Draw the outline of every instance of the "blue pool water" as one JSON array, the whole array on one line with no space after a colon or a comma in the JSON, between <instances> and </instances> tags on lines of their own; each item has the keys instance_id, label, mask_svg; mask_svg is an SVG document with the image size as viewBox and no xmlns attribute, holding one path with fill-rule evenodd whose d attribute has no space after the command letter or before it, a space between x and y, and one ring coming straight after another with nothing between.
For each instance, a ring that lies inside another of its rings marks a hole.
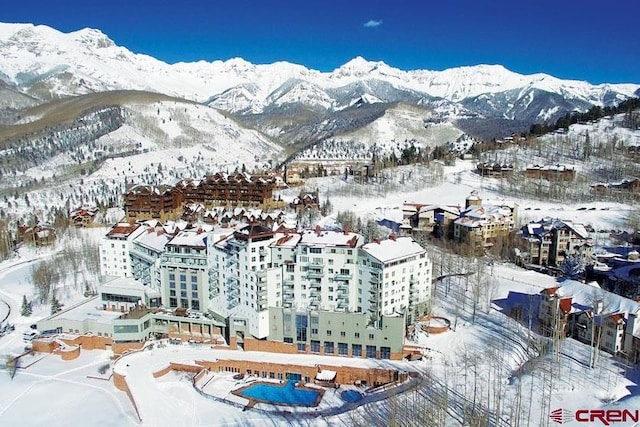
<instances>
[{"instance_id":1,"label":"blue pool water","mask_svg":"<svg viewBox=\"0 0 640 427\"><path fill-rule=\"evenodd\" d=\"M295 381L288 381L284 387L278 384L262 383L257 383L237 393L243 397L254 399L274 404L302 406L315 406L319 393L320 392L312 390L295 388Z\"/></svg>"},{"instance_id":2,"label":"blue pool water","mask_svg":"<svg viewBox=\"0 0 640 427\"><path fill-rule=\"evenodd\" d=\"M361 393L355 390L348 390L341 393L341 398L345 401L351 403L357 402L361 400L362 400L363 397Z\"/></svg>"}]
</instances>

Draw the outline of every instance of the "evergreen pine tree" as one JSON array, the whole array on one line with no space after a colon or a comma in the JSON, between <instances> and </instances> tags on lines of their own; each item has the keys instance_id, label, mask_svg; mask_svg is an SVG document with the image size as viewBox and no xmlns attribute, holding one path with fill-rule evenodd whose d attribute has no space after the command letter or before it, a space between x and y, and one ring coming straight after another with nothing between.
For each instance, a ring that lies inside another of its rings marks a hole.
<instances>
[{"instance_id":1,"label":"evergreen pine tree","mask_svg":"<svg viewBox=\"0 0 640 427\"><path fill-rule=\"evenodd\" d=\"M23 295L23 299L21 309L21 315L25 317L29 317L32 313L32 309L31 302L27 300L26 295Z\"/></svg>"},{"instance_id":2,"label":"evergreen pine tree","mask_svg":"<svg viewBox=\"0 0 640 427\"><path fill-rule=\"evenodd\" d=\"M58 300L57 299L55 295L52 297L51 308L51 313L52 315L60 311L62 306Z\"/></svg>"}]
</instances>

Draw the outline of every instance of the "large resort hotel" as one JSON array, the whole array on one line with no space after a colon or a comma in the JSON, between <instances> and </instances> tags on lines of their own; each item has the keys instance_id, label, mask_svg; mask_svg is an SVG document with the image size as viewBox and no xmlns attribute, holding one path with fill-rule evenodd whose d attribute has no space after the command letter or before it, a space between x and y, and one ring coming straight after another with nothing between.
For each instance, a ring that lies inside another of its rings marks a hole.
<instances>
[{"instance_id":1,"label":"large resort hotel","mask_svg":"<svg viewBox=\"0 0 640 427\"><path fill-rule=\"evenodd\" d=\"M408 237L391 236L387 239L365 243L362 235L347 231L314 230L294 231L268 228L257 224L223 227L201 224L196 226L167 228L155 220L116 224L100 242L100 256L105 282L97 288L96 295L40 321L37 325L44 336L33 342L33 350L60 354L65 360L77 357L83 349L110 349L118 361L114 366L114 384L124 390L136 387L130 380L138 375L130 361L155 352L169 355L162 366L155 366L150 378L160 377L168 372L185 370L197 376L193 385L204 394L225 377L236 404L261 405L260 393L271 388L249 388L247 381L273 382L289 390L288 380L299 384L295 387L352 387L363 392L369 388L401 383L409 379L409 365L403 359L410 354L404 345L407 326L429 312L431 292L431 263L424 248ZM150 369L143 362L140 373ZM168 353L167 346L181 351Z\"/></svg>"}]
</instances>

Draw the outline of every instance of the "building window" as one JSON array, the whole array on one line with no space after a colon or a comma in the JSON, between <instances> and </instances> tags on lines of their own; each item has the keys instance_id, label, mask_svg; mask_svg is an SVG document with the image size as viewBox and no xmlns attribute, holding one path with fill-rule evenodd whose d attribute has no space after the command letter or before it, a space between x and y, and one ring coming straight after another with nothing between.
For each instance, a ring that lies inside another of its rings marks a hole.
<instances>
[{"instance_id":1,"label":"building window","mask_svg":"<svg viewBox=\"0 0 640 427\"><path fill-rule=\"evenodd\" d=\"M311 330L311 334L313 335L317 335L318 333L318 329L316 328L312 328Z\"/></svg>"},{"instance_id":2,"label":"building window","mask_svg":"<svg viewBox=\"0 0 640 427\"><path fill-rule=\"evenodd\" d=\"M347 356L348 354L348 344L346 343L338 343L338 354L342 356Z\"/></svg>"},{"instance_id":3,"label":"building window","mask_svg":"<svg viewBox=\"0 0 640 427\"><path fill-rule=\"evenodd\" d=\"M366 357L369 358L376 358L376 346L367 345L366 348Z\"/></svg>"},{"instance_id":4,"label":"building window","mask_svg":"<svg viewBox=\"0 0 640 427\"><path fill-rule=\"evenodd\" d=\"M199 311L200 309L199 301L197 299L193 299L191 303L191 308L194 310Z\"/></svg>"},{"instance_id":5,"label":"building window","mask_svg":"<svg viewBox=\"0 0 640 427\"><path fill-rule=\"evenodd\" d=\"M308 318L306 314L302 315L296 315L296 337L298 342L307 342L307 326Z\"/></svg>"},{"instance_id":6,"label":"building window","mask_svg":"<svg viewBox=\"0 0 640 427\"><path fill-rule=\"evenodd\" d=\"M284 337L284 341L285 343L289 343L292 344L293 342L293 338L289 337Z\"/></svg>"},{"instance_id":7,"label":"building window","mask_svg":"<svg viewBox=\"0 0 640 427\"><path fill-rule=\"evenodd\" d=\"M374 338L374 334L369 334L369 340L373 340Z\"/></svg>"},{"instance_id":8,"label":"building window","mask_svg":"<svg viewBox=\"0 0 640 427\"><path fill-rule=\"evenodd\" d=\"M306 352L306 343L302 342L299 342L297 345L299 353L300 352Z\"/></svg>"},{"instance_id":9,"label":"building window","mask_svg":"<svg viewBox=\"0 0 640 427\"><path fill-rule=\"evenodd\" d=\"M362 357L362 345L358 344L352 344L352 357Z\"/></svg>"},{"instance_id":10,"label":"building window","mask_svg":"<svg viewBox=\"0 0 640 427\"><path fill-rule=\"evenodd\" d=\"M359 339L360 338L360 334L359 332L355 332L354 336L355 336L356 339Z\"/></svg>"},{"instance_id":11,"label":"building window","mask_svg":"<svg viewBox=\"0 0 640 427\"><path fill-rule=\"evenodd\" d=\"M324 353L327 354L333 354L334 352L334 342L325 341L324 344Z\"/></svg>"},{"instance_id":12,"label":"building window","mask_svg":"<svg viewBox=\"0 0 640 427\"><path fill-rule=\"evenodd\" d=\"M327 330L326 333L327 336L331 336L331 330Z\"/></svg>"},{"instance_id":13,"label":"building window","mask_svg":"<svg viewBox=\"0 0 640 427\"><path fill-rule=\"evenodd\" d=\"M380 358L383 359L390 359L390 347L387 347L381 346L380 351Z\"/></svg>"},{"instance_id":14,"label":"building window","mask_svg":"<svg viewBox=\"0 0 640 427\"><path fill-rule=\"evenodd\" d=\"M177 308L177 298L170 298L169 300L169 304L170 308Z\"/></svg>"},{"instance_id":15,"label":"building window","mask_svg":"<svg viewBox=\"0 0 640 427\"><path fill-rule=\"evenodd\" d=\"M313 353L319 353L320 351L320 341L315 340L311 340L310 347L310 351Z\"/></svg>"},{"instance_id":16,"label":"building window","mask_svg":"<svg viewBox=\"0 0 640 427\"><path fill-rule=\"evenodd\" d=\"M346 335L345 331L341 331L340 334L341 337L345 337Z\"/></svg>"}]
</instances>

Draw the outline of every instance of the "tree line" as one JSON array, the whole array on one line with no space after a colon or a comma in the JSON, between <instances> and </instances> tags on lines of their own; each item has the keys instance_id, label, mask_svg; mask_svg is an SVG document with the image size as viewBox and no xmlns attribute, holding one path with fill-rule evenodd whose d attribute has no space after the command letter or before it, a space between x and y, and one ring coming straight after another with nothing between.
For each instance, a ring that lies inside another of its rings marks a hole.
<instances>
[{"instance_id":1,"label":"tree line","mask_svg":"<svg viewBox=\"0 0 640 427\"><path fill-rule=\"evenodd\" d=\"M585 112L568 112L563 116L557 119L555 123L535 123L531 125L529 132L529 136L539 136L561 129L567 129L570 125L578 123L594 121L605 117L609 117L618 114L625 113L625 120L626 126L637 129L640 124L640 116L634 111L640 108L640 98L630 98L621 102L615 106L608 106L602 107L598 106L594 106Z\"/></svg>"}]
</instances>

